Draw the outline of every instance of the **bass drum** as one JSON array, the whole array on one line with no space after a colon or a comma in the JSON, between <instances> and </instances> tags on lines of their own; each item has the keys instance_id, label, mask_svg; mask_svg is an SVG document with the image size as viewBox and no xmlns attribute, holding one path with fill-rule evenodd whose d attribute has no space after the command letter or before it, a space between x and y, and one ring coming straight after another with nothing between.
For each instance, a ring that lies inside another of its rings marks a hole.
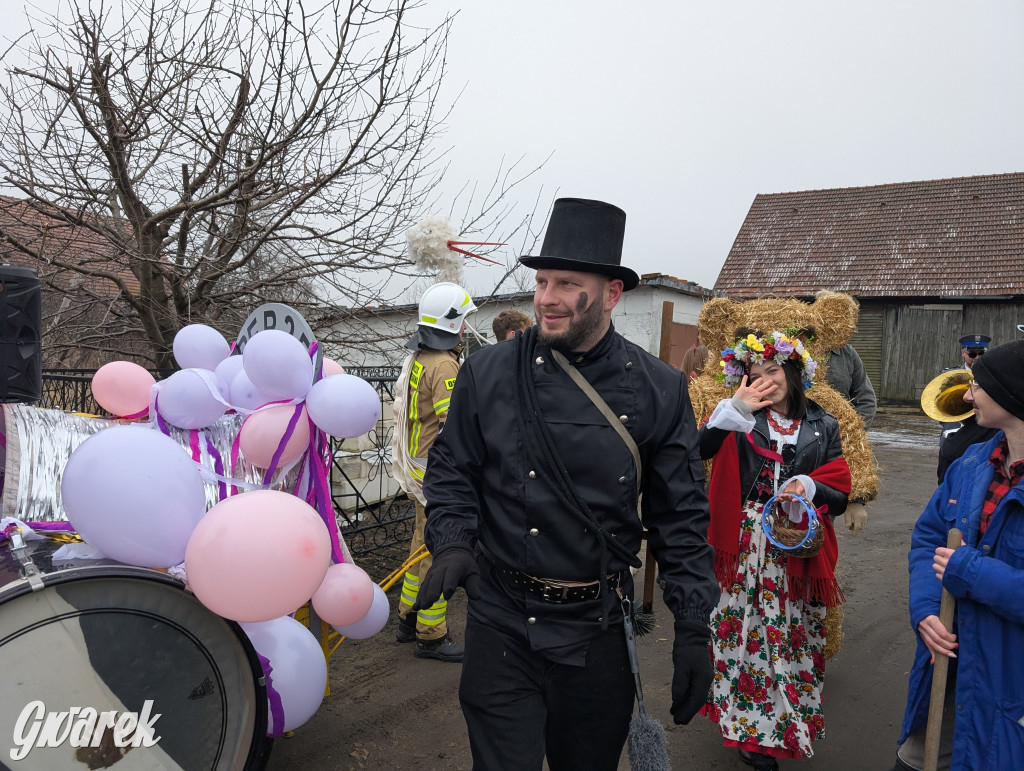
<instances>
[{"instance_id":1,"label":"bass drum","mask_svg":"<svg viewBox=\"0 0 1024 771\"><path fill-rule=\"evenodd\" d=\"M119 769L251 769L265 766L271 741L266 737L267 699L262 669L255 651L239 626L209 611L175 579L163 572L110 562L49 563L57 544L47 541L30 543L26 552L40 573L32 578L18 578L19 561L12 550L0 546L0 749L0 768L12 762L19 769L95 769L115 766ZM92 708L97 713L107 712L144 714L148 701L154 746L117 747L110 729L91 742L73 738L86 732L86 721L68 713ZM34 744L22 760L12 761L12 754L34 735ZM44 711L55 725L46 728Z\"/></svg>"}]
</instances>

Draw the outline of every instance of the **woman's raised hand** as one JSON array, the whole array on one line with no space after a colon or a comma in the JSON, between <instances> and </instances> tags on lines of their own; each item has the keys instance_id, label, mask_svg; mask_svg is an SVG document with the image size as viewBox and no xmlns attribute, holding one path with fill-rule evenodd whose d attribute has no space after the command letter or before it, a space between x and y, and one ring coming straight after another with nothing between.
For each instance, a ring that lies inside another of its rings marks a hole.
<instances>
[{"instance_id":1,"label":"woman's raised hand","mask_svg":"<svg viewBox=\"0 0 1024 771\"><path fill-rule=\"evenodd\" d=\"M748 385L748 376L744 374L735 394L754 412L771 405L772 401L767 397L777 390L777 384L765 378L761 378Z\"/></svg>"}]
</instances>

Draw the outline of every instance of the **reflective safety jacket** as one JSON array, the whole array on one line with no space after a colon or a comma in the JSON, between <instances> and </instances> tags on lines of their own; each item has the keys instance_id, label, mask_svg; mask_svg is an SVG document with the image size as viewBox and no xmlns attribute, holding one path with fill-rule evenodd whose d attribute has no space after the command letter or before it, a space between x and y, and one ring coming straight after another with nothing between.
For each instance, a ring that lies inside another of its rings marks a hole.
<instances>
[{"instance_id":1,"label":"reflective safety jacket","mask_svg":"<svg viewBox=\"0 0 1024 771\"><path fill-rule=\"evenodd\" d=\"M457 350L444 351L425 348L410 354L403 365L402 373L396 386L395 425L392 443L392 460L396 478L406 492L423 502L421 487L429 451L447 417L452 393L460 366Z\"/></svg>"},{"instance_id":2,"label":"reflective safety jacket","mask_svg":"<svg viewBox=\"0 0 1024 771\"><path fill-rule=\"evenodd\" d=\"M602 600L559 604L499 588L501 568L510 568L535 577L584 582L597 581L600 571L600 546L596 534L577 516L563 507L548 470L529 463L515 410L513 362L525 340L521 337L492 346L467 358L457 381L446 426L431 450L425 485L427 504L426 546L433 552L448 543L461 542L475 546L482 567L482 601L469 601L470 617L527 636L534 650L548 650L589 640L601 630ZM696 429L685 376L612 330L591 350L570 360L620 419L637 444L641 458L642 520L637 508L636 468L628 446L586 395L554 361L547 346L539 341L530 364L540 409L571 480L605 530L633 554L639 553L644 526L665 583L665 601L675 617L706 622L721 593L713 572L713 551L707 542L708 508ZM612 550L610 572L622 572L627 588L631 588L629 565Z\"/></svg>"}]
</instances>

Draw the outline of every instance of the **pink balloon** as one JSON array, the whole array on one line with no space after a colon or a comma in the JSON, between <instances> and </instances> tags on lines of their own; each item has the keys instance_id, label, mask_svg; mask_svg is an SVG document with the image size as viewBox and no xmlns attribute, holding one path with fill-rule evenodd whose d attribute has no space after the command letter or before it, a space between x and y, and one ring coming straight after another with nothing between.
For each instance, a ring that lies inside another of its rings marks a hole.
<instances>
[{"instance_id":1,"label":"pink balloon","mask_svg":"<svg viewBox=\"0 0 1024 771\"><path fill-rule=\"evenodd\" d=\"M380 398L373 386L363 379L347 374L341 374L322 379L313 385L306 397L306 407L311 418L317 427L336 438L351 438L360 436L371 430L379 419L381 414Z\"/></svg>"},{"instance_id":2,"label":"pink balloon","mask_svg":"<svg viewBox=\"0 0 1024 771\"><path fill-rule=\"evenodd\" d=\"M229 355L230 346L222 335L212 327L202 324L191 324L180 329L174 338L172 347L175 360L182 369L193 368L201 368L213 371L221 361Z\"/></svg>"},{"instance_id":3,"label":"pink balloon","mask_svg":"<svg viewBox=\"0 0 1024 771\"><path fill-rule=\"evenodd\" d=\"M351 624L345 625L334 625L334 630L343 636L353 639L367 639L379 633L386 625L390 615L390 608L386 594L379 585L373 584L374 596L373 602L369 610L362 618Z\"/></svg>"},{"instance_id":4,"label":"pink balloon","mask_svg":"<svg viewBox=\"0 0 1024 771\"><path fill-rule=\"evenodd\" d=\"M367 614L373 602L373 581L365 571L352 563L340 563L331 565L321 585L312 596L312 606L323 620L332 625L345 625L354 623Z\"/></svg>"},{"instance_id":5,"label":"pink balloon","mask_svg":"<svg viewBox=\"0 0 1024 771\"><path fill-rule=\"evenodd\" d=\"M268 469L298 407L300 415L291 435L286 443L277 467L285 466L298 458L308 446L310 440L309 421L304 409L299 405L277 405L256 411L247 417L239 433L239 445L242 453L249 462L260 468Z\"/></svg>"},{"instance_id":6,"label":"pink balloon","mask_svg":"<svg viewBox=\"0 0 1024 771\"><path fill-rule=\"evenodd\" d=\"M297 339L282 330L272 330L259 331L246 343L243 353L243 366L246 373L255 385L279 399L302 399L312 386L313 363L305 346Z\"/></svg>"},{"instance_id":7,"label":"pink balloon","mask_svg":"<svg viewBox=\"0 0 1024 771\"><path fill-rule=\"evenodd\" d=\"M331 563L331 542L327 527L313 508L296 497L280 491L257 490L229 497L212 507L193 532L186 549L185 564L189 586L204 605L217 614L239 622L266 621L293 612L310 598L322 582Z\"/></svg>"},{"instance_id":8,"label":"pink balloon","mask_svg":"<svg viewBox=\"0 0 1024 771\"><path fill-rule=\"evenodd\" d=\"M344 368L336 361L325 356L322 361L322 377L324 378L339 374L345 374Z\"/></svg>"},{"instance_id":9,"label":"pink balloon","mask_svg":"<svg viewBox=\"0 0 1024 771\"><path fill-rule=\"evenodd\" d=\"M141 366L127 361L115 361L104 365L97 370L92 379L92 392L98 404L105 410L118 417L133 415L148 410L150 391L155 382L155 378Z\"/></svg>"},{"instance_id":10,"label":"pink balloon","mask_svg":"<svg viewBox=\"0 0 1024 771\"><path fill-rule=\"evenodd\" d=\"M283 725L273 724L273 711L268 709L268 735L276 736L299 727L315 714L323 699L327 684L327 660L315 636L301 623L287 616L264 622L240 624L256 651L270 662L272 673L268 688L273 687L279 697L283 716Z\"/></svg>"}]
</instances>

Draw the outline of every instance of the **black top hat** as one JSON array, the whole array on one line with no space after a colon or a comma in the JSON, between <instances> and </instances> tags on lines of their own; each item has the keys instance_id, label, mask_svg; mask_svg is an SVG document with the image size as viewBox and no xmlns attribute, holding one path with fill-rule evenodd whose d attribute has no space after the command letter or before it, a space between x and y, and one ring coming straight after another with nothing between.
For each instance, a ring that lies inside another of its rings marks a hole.
<instances>
[{"instance_id":1,"label":"black top hat","mask_svg":"<svg viewBox=\"0 0 1024 771\"><path fill-rule=\"evenodd\" d=\"M595 200L564 198L555 201L539 256L521 256L519 263L531 268L565 270L595 273L622 280L625 292L639 285L639 276L632 270L621 265L621 258L626 216L624 211L613 205Z\"/></svg>"}]
</instances>

